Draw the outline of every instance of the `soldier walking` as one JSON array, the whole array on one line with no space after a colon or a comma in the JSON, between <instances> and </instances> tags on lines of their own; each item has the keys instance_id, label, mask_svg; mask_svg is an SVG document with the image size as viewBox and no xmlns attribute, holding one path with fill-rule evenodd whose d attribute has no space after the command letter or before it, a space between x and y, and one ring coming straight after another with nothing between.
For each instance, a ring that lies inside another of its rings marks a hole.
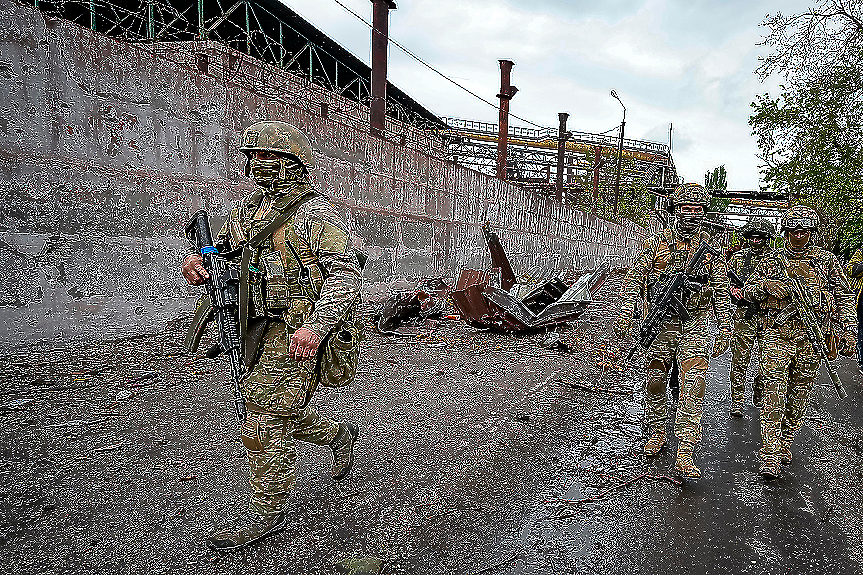
<instances>
[{"instance_id":1,"label":"soldier walking","mask_svg":"<svg viewBox=\"0 0 863 575\"><path fill-rule=\"evenodd\" d=\"M343 348L358 345L360 335L352 322L361 289L361 273L355 253L350 249L348 229L328 200L313 189L308 175L314 164L309 139L294 126L274 120L251 125L243 134L241 151L246 155L246 174L255 179L255 191L235 205L218 237L220 250L250 247L240 266L240 337L260 327L262 335L256 349L249 349L248 337L244 339L245 355L257 356L241 384L248 412L240 434L247 453L252 491L249 507L250 519L247 525L214 533L206 542L211 549L226 550L241 547L286 528L286 501L294 485L296 460L295 440L331 447L334 457L332 476L337 480L344 478L353 466L353 448L359 429L354 423L342 423L320 416L309 404L317 385L333 374L322 373L320 348L327 353L334 336ZM181 272L190 285L201 285L209 277L198 254L191 254L185 258Z\"/></svg>"},{"instance_id":2,"label":"soldier walking","mask_svg":"<svg viewBox=\"0 0 863 575\"><path fill-rule=\"evenodd\" d=\"M731 397L730 416L741 417L743 413L746 375L750 362L753 346L761 326L763 315L757 302L749 302L743 296L743 286L732 285L730 289L732 302L738 307L734 313L734 331L731 344L732 354L730 373ZM758 265L770 251L769 241L774 237L774 226L764 218L754 218L741 231L741 235L746 241L747 245L733 255L728 265L730 271L734 272L739 280L745 283ZM757 406L761 406L762 394L760 372L753 381L753 403Z\"/></svg>"},{"instance_id":3,"label":"soldier walking","mask_svg":"<svg viewBox=\"0 0 863 575\"><path fill-rule=\"evenodd\" d=\"M855 294L855 303L857 318L857 330L858 336L856 350L858 364L863 370L863 296L863 265L863 248L858 248L852 257L849 263L846 267L846 272L850 279L851 286Z\"/></svg>"},{"instance_id":4,"label":"soldier walking","mask_svg":"<svg viewBox=\"0 0 863 575\"><path fill-rule=\"evenodd\" d=\"M743 296L750 301L761 302L766 311L763 334L760 343L760 353L763 400L760 413L762 442L759 473L770 481L780 475L780 464L790 464L792 460L792 445L795 434L801 426L821 361L807 336L806 329L792 299L791 278L800 278L807 292L801 295L812 308L828 334L827 324L837 311L841 332L840 348L843 354L851 355L856 346L856 319L853 296L845 273L834 254L814 245L812 237L818 228L819 219L815 210L799 204L788 210L782 218L781 229L785 239L785 245L767 255L746 283Z\"/></svg>"},{"instance_id":5,"label":"soldier walking","mask_svg":"<svg viewBox=\"0 0 863 575\"><path fill-rule=\"evenodd\" d=\"M715 340L712 357L717 357L728 350L732 329L727 268L723 257L708 259L696 274L701 282L707 287L684 302L691 319L683 322L676 313L668 322L647 351L646 369L645 414L649 437L643 449L647 456L657 455L667 441L666 432L668 405L666 394L667 377L675 357L679 363L680 389L674 429L678 442L674 471L686 478L698 478L701 472L694 463L693 450L702 438L701 426L710 341L707 324L713 307L721 331ZM699 184L683 184L675 189L672 199L675 216L675 224L647 240L640 255L625 277L621 290L622 306L613 330L619 339L623 339L631 327L633 305L643 281L648 284L647 297L662 274L682 271L702 242L710 242L710 235L700 227L709 203L709 192Z\"/></svg>"}]
</instances>

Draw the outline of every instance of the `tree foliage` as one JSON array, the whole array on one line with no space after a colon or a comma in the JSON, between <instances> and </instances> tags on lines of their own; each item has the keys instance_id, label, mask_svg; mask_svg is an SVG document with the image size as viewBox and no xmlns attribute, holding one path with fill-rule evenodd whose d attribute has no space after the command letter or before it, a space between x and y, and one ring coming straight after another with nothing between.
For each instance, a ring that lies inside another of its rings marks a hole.
<instances>
[{"instance_id":1,"label":"tree foliage","mask_svg":"<svg viewBox=\"0 0 863 575\"><path fill-rule=\"evenodd\" d=\"M704 178L704 187L711 191L727 191L727 173L724 164L715 168L710 172L706 172ZM730 203L730 199L712 197L710 204L709 211L714 212L724 212Z\"/></svg>"},{"instance_id":2,"label":"tree foliage","mask_svg":"<svg viewBox=\"0 0 863 575\"><path fill-rule=\"evenodd\" d=\"M852 249L861 243L860 223L854 223L863 209L863 52L863 0L819 0L817 6L801 14L790 16L779 14L768 16L762 25L769 31L762 43L773 51L761 61L756 73L763 79L776 74L782 79L781 93L775 98L766 93L755 97L750 123L758 142L764 181L775 190L787 192L794 203L805 203L818 211L826 225L823 231L828 246L838 252Z\"/></svg>"},{"instance_id":3,"label":"tree foliage","mask_svg":"<svg viewBox=\"0 0 863 575\"><path fill-rule=\"evenodd\" d=\"M719 190L723 191L727 190L727 173L724 165L716 167L712 172L706 172L704 178L704 186L709 190Z\"/></svg>"}]
</instances>

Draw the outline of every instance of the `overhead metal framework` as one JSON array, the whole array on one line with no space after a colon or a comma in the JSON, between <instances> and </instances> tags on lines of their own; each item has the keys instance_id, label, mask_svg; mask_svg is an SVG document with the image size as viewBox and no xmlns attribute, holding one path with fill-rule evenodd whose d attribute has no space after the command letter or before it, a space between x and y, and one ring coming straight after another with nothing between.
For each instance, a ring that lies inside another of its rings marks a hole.
<instances>
[{"instance_id":1,"label":"overhead metal framework","mask_svg":"<svg viewBox=\"0 0 863 575\"><path fill-rule=\"evenodd\" d=\"M127 42L164 42L215 41L290 72L326 89L367 106L371 102L370 67L278 0L31 0L34 6L49 16L66 19L105 35ZM426 130L446 126L437 116L389 82L387 88L386 116Z\"/></svg>"},{"instance_id":2,"label":"overhead metal framework","mask_svg":"<svg viewBox=\"0 0 863 575\"><path fill-rule=\"evenodd\" d=\"M553 193L557 174L558 128L535 129L510 126L508 130L507 181ZM596 193L602 176L607 175L616 159L619 140L616 136L572 131L564 147L563 185L567 198L582 197ZM442 118L449 128L442 131L448 146L448 156L452 161L491 175L496 175L498 124L454 118ZM677 185L678 177L668 145L644 140L624 139L622 155L624 162L620 180L625 184L643 181L646 186L664 187Z\"/></svg>"}]
</instances>

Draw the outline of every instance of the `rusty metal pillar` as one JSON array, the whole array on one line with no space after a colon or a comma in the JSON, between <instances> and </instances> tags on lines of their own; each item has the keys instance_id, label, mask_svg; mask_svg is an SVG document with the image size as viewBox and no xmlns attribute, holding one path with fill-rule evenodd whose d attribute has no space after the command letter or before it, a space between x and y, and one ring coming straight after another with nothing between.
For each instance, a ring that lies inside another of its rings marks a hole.
<instances>
[{"instance_id":1,"label":"rusty metal pillar","mask_svg":"<svg viewBox=\"0 0 863 575\"><path fill-rule=\"evenodd\" d=\"M371 44L371 91L370 114L370 132L375 135L382 135L385 128L387 69L388 21L389 10L396 9L396 3L391 0L371 0L373 5L373 26Z\"/></svg>"},{"instance_id":2,"label":"rusty metal pillar","mask_svg":"<svg viewBox=\"0 0 863 575\"><path fill-rule=\"evenodd\" d=\"M620 127L620 133L618 149L618 153L616 174L614 198L614 216L617 216L618 210L619 194L622 160L622 151L624 140L625 119L626 109L624 105L615 90L611 90L611 96L619 101L623 109L623 116Z\"/></svg>"},{"instance_id":3,"label":"rusty metal pillar","mask_svg":"<svg viewBox=\"0 0 863 575\"><path fill-rule=\"evenodd\" d=\"M598 145L594 145L595 159L593 169L593 183L592 210L594 214L597 212L598 203L599 183L600 170L604 162L601 157L602 147Z\"/></svg>"},{"instance_id":4,"label":"rusty metal pillar","mask_svg":"<svg viewBox=\"0 0 863 575\"><path fill-rule=\"evenodd\" d=\"M506 171L508 128L509 102L516 93L518 89L510 84L510 77L512 66L515 64L509 60L499 60L501 75L501 85L500 92L496 95L500 99L499 114L499 127L497 153L497 177L502 180L506 180Z\"/></svg>"},{"instance_id":5,"label":"rusty metal pillar","mask_svg":"<svg viewBox=\"0 0 863 575\"><path fill-rule=\"evenodd\" d=\"M563 200L563 186L564 166L565 144L569 137L566 128L567 121L569 114L564 112L559 112L559 131L558 136L557 159L556 186L556 199L560 204Z\"/></svg>"}]
</instances>

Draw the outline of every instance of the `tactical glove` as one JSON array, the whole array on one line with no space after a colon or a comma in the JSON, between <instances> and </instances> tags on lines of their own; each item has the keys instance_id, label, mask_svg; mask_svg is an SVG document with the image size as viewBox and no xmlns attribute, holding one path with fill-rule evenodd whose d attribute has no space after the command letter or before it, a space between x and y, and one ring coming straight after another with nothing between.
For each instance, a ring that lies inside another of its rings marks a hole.
<instances>
[{"instance_id":1,"label":"tactical glove","mask_svg":"<svg viewBox=\"0 0 863 575\"><path fill-rule=\"evenodd\" d=\"M764 283L764 289L771 295L781 300L787 298L791 295L791 291L782 281L776 280L766 280Z\"/></svg>"},{"instance_id":2,"label":"tactical glove","mask_svg":"<svg viewBox=\"0 0 863 575\"><path fill-rule=\"evenodd\" d=\"M728 350L730 346L731 334L723 331L718 334L715 339L711 356L712 358L716 358L724 354Z\"/></svg>"},{"instance_id":3,"label":"tactical glove","mask_svg":"<svg viewBox=\"0 0 863 575\"><path fill-rule=\"evenodd\" d=\"M840 342L839 353L844 356L848 357L852 357L856 354L857 336L852 330L848 330L843 335Z\"/></svg>"},{"instance_id":4,"label":"tactical glove","mask_svg":"<svg viewBox=\"0 0 863 575\"><path fill-rule=\"evenodd\" d=\"M620 340L624 339L630 330L632 319L631 315L623 311L617 318L613 326L614 332L619 341Z\"/></svg>"}]
</instances>

